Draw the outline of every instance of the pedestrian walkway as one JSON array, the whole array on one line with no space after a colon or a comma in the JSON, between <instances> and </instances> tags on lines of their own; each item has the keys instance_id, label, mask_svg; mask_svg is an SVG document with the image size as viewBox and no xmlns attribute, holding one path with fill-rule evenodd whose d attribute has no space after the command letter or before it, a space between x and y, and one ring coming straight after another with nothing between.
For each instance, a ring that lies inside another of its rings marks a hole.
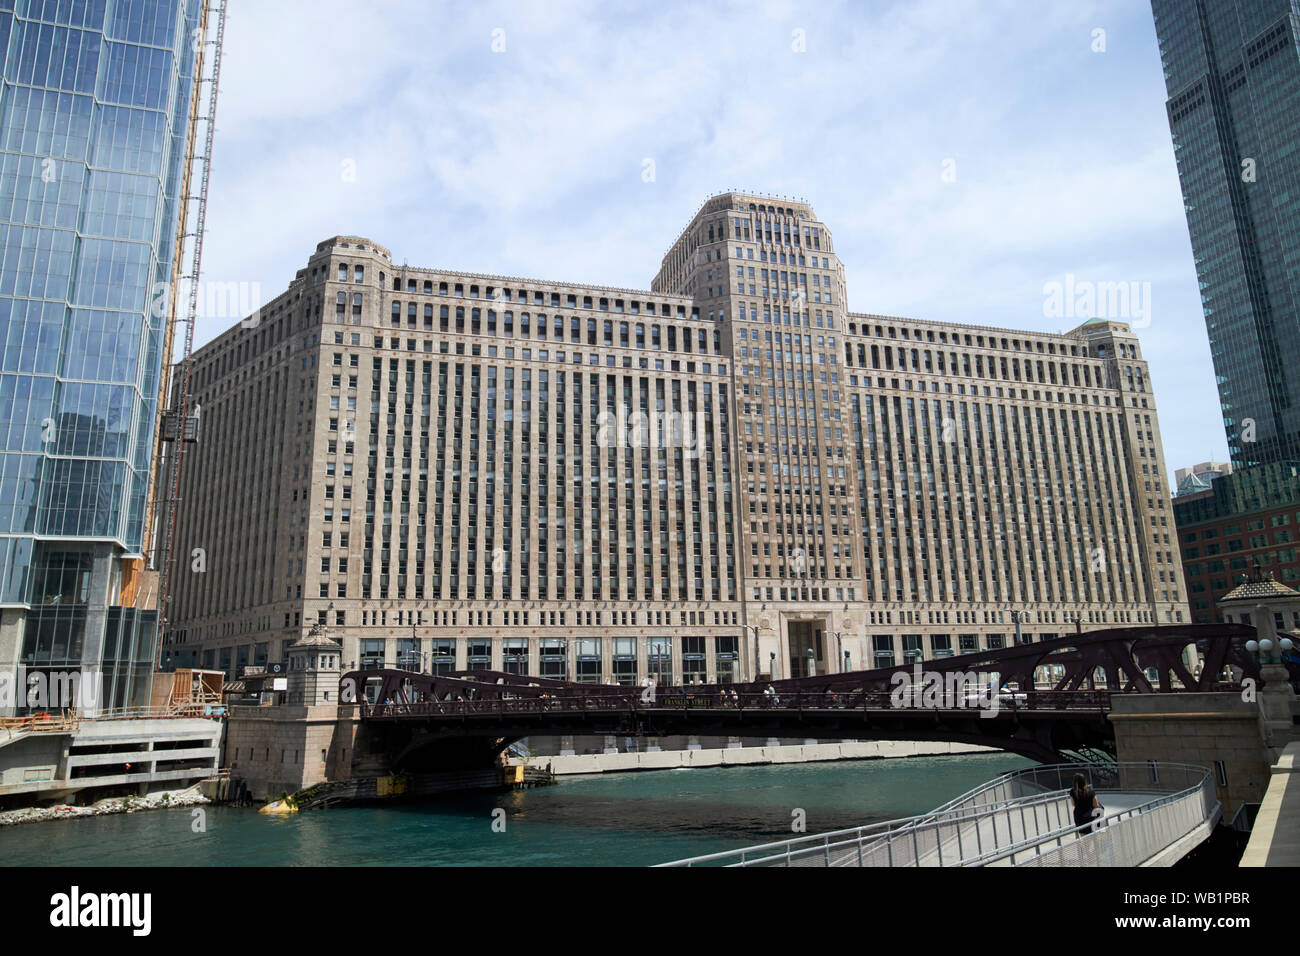
<instances>
[{"instance_id":1,"label":"pedestrian walkway","mask_svg":"<svg viewBox=\"0 0 1300 956\"><path fill-rule=\"evenodd\" d=\"M1152 762L1136 764L1063 764L1036 767L1005 774L925 815L677 861L666 866L1113 866L1170 865L1207 837L1221 814L1210 773L1206 768ZM1082 833L1074 823L1068 789L1075 773L1084 773L1105 811L1090 833Z\"/></svg>"}]
</instances>

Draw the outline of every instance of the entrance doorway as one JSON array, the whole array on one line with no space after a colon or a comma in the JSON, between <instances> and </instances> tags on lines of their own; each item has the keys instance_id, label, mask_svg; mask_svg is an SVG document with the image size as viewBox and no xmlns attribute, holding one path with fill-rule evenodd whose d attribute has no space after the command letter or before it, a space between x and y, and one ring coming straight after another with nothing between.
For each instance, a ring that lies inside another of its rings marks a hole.
<instances>
[{"instance_id":1,"label":"entrance doorway","mask_svg":"<svg viewBox=\"0 0 1300 956\"><path fill-rule=\"evenodd\" d=\"M824 654L824 632L822 623L815 621L793 621L788 623L789 647L789 674L795 678L827 673L827 666Z\"/></svg>"}]
</instances>

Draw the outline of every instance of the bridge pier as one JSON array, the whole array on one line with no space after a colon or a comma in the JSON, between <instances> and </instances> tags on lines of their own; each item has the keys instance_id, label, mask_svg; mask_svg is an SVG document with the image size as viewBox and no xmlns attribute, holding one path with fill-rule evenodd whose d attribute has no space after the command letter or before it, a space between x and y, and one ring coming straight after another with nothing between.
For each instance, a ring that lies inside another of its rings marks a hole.
<instances>
[{"instance_id":1,"label":"bridge pier","mask_svg":"<svg viewBox=\"0 0 1300 956\"><path fill-rule=\"evenodd\" d=\"M1242 699L1242 693L1222 692L1217 693L1143 694L1114 695L1109 719L1114 727L1117 758L1121 761L1160 761L1204 766L1214 771L1218 799L1224 808L1225 819L1231 821L1243 803L1260 803L1269 782L1273 753L1265 734L1268 723L1259 703Z\"/></svg>"}]
</instances>

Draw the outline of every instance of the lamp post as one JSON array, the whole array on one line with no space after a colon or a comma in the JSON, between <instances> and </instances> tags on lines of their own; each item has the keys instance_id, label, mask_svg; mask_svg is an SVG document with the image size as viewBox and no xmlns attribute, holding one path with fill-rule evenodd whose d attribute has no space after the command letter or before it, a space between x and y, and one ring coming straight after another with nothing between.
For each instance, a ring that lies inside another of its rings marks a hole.
<instances>
[{"instance_id":1,"label":"lamp post","mask_svg":"<svg viewBox=\"0 0 1300 956\"><path fill-rule=\"evenodd\" d=\"M1262 686L1258 701L1261 716L1267 729L1267 743L1277 760L1294 724L1291 712L1295 696L1290 686L1285 662L1291 655L1295 643L1290 637L1279 635L1270 606L1260 604L1255 607L1254 624L1258 638L1247 641L1244 648L1259 661L1259 675Z\"/></svg>"},{"instance_id":2,"label":"lamp post","mask_svg":"<svg viewBox=\"0 0 1300 956\"><path fill-rule=\"evenodd\" d=\"M816 676L815 673L815 655L813 647L807 648L808 670L807 676L812 677Z\"/></svg>"},{"instance_id":3,"label":"lamp post","mask_svg":"<svg viewBox=\"0 0 1300 956\"><path fill-rule=\"evenodd\" d=\"M651 656L651 650L650 643L653 642L653 657L655 673L655 687L667 686L663 673L663 662L666 638L647 638L647 665L650 666Z\"/></svg>"},{"instance_id":4,"label":"lamp post","mask_svg":"<svg viewBox=\"0 0 1300 956\"><path fill-rule=\"evenodd\" d=\"M1245 643L1246 650L1253 655L1261 665L1282 665L1294 646L1294 642L1288 637L1283 637L1275 641L1267 636L1258 640L1252 639ZM1276 648L1277 653L1273 653Z\"/></svg>"},{"instance_id":5,"label":"lamp post","mask_svg":"<svg viewBox=\"0 0 1300 956\"><path fill-rule=\"evenodd\" d=\"M775 651L770 652L770 675L772 679L778 679L776 673L776 658L777 656Z\"/></svg>"},{"instance_id":6,"label":"lamp post","mask_svg":"<svg viewBox=\"0 0 1300 956\"><path fill-rule=\"evenodd\" d=\"M759 625L753 625L745 624L744 627L747 631L752 631L754 638L754 650L752 662L751 680L756 682L758 677L758 669L760 656L759 639L759 631L763 628Z\"/></svg>"},{"instance_id":7,"label":"lamp post","mask_svg":"<svg viewBox=\"0 0 1300 956\"><path fill-rule=\"evenodd\" d=\"M417 637L416 628L416 615L413 610L410 615L412 638L411 636L412 646L411 663L413 666L422 660L422 656L420 652L420 645Z\"/></svg>"}]
</instances>

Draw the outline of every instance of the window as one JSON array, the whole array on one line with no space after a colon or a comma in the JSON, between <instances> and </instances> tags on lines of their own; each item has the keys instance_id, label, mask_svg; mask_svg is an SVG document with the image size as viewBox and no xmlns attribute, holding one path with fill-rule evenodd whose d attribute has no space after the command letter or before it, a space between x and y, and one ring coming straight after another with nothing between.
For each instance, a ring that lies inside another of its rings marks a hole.
<instances>
[{"instance_id":1,"label":"window","mask_svg":"<svg viewBox=\"0 0 1300 956\"><path fill-rule=\"evenodd\" d=\"M601 676L601 651L599 638L581 638L576 641L577 649L577 671L576 678L578 682L587 683L599 683Z\"/></svg>"}]
</instances>

